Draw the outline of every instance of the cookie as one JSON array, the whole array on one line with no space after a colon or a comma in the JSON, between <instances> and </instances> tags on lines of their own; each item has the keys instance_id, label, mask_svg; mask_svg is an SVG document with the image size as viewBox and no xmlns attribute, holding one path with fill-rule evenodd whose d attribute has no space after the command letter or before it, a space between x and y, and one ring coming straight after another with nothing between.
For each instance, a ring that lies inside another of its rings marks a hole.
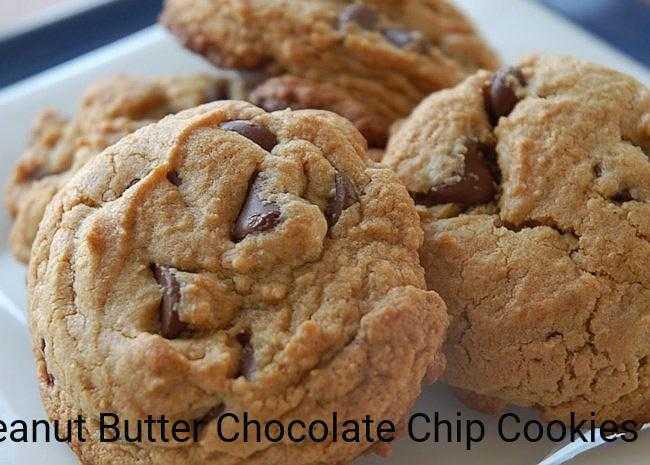
<instances>
[{"instance_id":1,"label":"cookie","mask_svg":"<svg viewBox=\"0 0 650 465\"><path fill-rule=\"evenodd\" d=\"M488 405L490 411L508 404L537 407L546 418L568 418L573 411L580 418L621 421L650 422L650 242L650 91L634 79L603 67L569 58L548 56L525 59L517 68L506 68L496 73L480 72L457 87L431 95L398 130L387 149L383 162L394 169L410 190L422 214L425 241L421 253L429 289L436 289L447 303L452 320L445 350L449 363L446 380L474 404Z\"/></svg>"},{"instance_id":2,"label":"cookie","mask_svg":"<svg viewBox=\"0 0 650 465\"><path fill-rule=\"evenodd\" d=\"M126 135L169 114L218 99L229 98L229 80L205 76L167 77L151 80L120 75L99 82L91 86L85 94L77 114L71 121L52 110L46 110L37 117L28 148L17 163L6 189L6 206L14 221L10 236L11 249L15 257L22 262L27 262L38 226L48 203L61 186L91 158Z\"/></svg>"},{"instance_id":3,"label":"cookie","mask_svg":"<svg viewBox=\"0 0 650 465\"><path fill-rule=\"evenodd\" d=\"M87 164L52 200L39 230L29 268L30 326L44 403L51 418L95 417L104 411L132 420L148 415L196 421L199 441L180 444L76 442L72 445L84 464L301 464L346 463L379 443L311 442L225 442L217 440L216 419L224 412L260 420L327 420L336 411L340 422L369 416L401 422L420 392L421 381L439 377L445 362L441 350L446 321L445 305L435 292L427 292L418 254L423 235L411 197L392 172L365 159L366 143L350 122L331 113L312 110L268 113L245 102L221 101L177 114L126 137ZM96 425L89 424L89 437L93 439Z\"/></svg>"},{"instance_id":4,"label":"cookie","mask_svg":"<svg viewBox=\"0 0 650 465\"><path fill-rule=\"evenodd\" d=\"M253 90L248 99L252 103L268 111L275 111L289 108L294 110L305 109L320 109L332 111L350 120L366 139L371 147L382 147L386 145L387 139L386 128L392 124L390 120L373 113L366 103L357 100L342 89L333 85L289 75L269 79Z\"/></svg>"},{"instance_id":5,"label":"cookie","mask_svg":"<svg viewBox=\"0 0 650 465\"><path fill-rule=\"evenodd\" d=\"M268 1L167 0L161 20L186 47L202 55L217 66L265 72L272 76L285 74L301 80L294 93L284 80L277 81L260 92L260 103L267 101L281 102L292 108L302 108L308 103L333 111L342 110L342 115L360 123L359 128L374 146L384 148L390 123L405 116L426 96L433 91L452 86L480 68L494 69L499 61L478 35L470 21L448 1L440 0L341 2L328 0Z\"/></svg>"}]
</instances>

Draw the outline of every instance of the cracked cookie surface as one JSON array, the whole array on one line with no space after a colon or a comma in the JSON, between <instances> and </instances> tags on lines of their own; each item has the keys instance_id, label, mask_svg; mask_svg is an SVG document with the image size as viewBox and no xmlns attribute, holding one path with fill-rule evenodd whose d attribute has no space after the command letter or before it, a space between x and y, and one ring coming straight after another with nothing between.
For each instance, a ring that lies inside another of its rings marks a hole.
<instances>
[{"instance_id":1,"label":"cracked cookie surface","mask_svg":"<svg viewBox=\"0 0 650 465\"><path fill-rule=\"evenodd\" d=\"M321 105L331 103L330 111L352 111L341 116L358 116L358 108L340 104L342 99L365 105L366 113L374 119L372 127L360 125L362 132L372 129L370 143L380 148L384 146L391 123L407 115L427 95L433 91L452 86L478 69L495 69L498 61L494 54L484 43L469 20L449 2L442 0L370 0L363 2L324 0L271 1L252 0L167 0L161 21L189 48L218 66L242 69L262 69L270 75L286 74L302 80L300 85L303 90L311 87L311 91L289 93L284 81L274 83L275 90L265 87L265 92L278 93L284 89L284 104L298 108L315 101L313 94L324 90L329 96L336 95L328 100L316 100ZM326 90L335 86L336 91Z\"/></svg>"},{"instance_id":2,"label":"cracked cookie surface","mask_svg":"<svg viewBox=\"0 0 650 465\"><path fill-rule=\"evenodd\" d=\"M122 139L89 162L53 200L40 227L30 265L30 325L44 403L51 418L96 417L100 411L116 412L123 420L163 414L172 419L198 420L203 425L198 442L172 445L81 442L72 444L84 464L344 464L373 447L373 443L225 443L217 440L215 417L223 412L244 413L261 420L328 419L335 410L340 419L383 418L400 423L419 394L422 380L433 381L445 366L441 348L447 320L444 304L435 292L425 291L424 272L417 257L423 238L415 205L392 171L367 161L365 140L348 121L333 114L311 110L268 113L246 102L217 102L176 114Z\"/></svg>"},{"instance_id":3,"label":"cracked cookie surface","mask_svg":"<svg viewBox=\"0 0 650 465\"><path fill-rule=\"evenodd\" d=\"M15 257L24 263L29 260L32 243L47 205L59 189L90 159L126 135L167 115L214 100L229 98L229 80L204 75L186 76L172 76L155 79L139 78L120 75L94 83L85 93L77 113L73 119L69 120L53 110L45 110L36 118L28 148L17 163L6 189L6 206L14 221L10 235L11 248Z\"/></svg>"},{"instance_id":4,"label":"cracked cookie surface","mask_svg":"<svg viewBox=\"0 0 650 465\"><path fill-rule=\"evenodd\" d=\"M447 304L452 321L445 350L448 360L447 382L461 390L463 398L495 411L509 403L536 407L548 418L567 418L571 411L586 419L595 411L599 419L650 421L650 164L650 91L634 79L606 68L565 57L534 57L496 73L480 72L455 88L434 94L422 103L398 130L382 161L397 172L419 205L426 237L421 253L429 288L439 292Z\"/></svg>"}]
</instances>

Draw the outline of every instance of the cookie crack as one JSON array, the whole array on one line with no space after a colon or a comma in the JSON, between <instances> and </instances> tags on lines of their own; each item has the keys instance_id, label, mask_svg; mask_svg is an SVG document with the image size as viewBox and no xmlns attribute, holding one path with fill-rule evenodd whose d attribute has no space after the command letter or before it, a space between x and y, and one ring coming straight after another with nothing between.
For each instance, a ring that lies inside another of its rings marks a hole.
<instances>
[{"instance_id":1,"label":"cookie crack","mask_svg":"<svg viewBox=\"0 0 650 465\"><path fill-rule=\"evenodd\" d=\"M534 219L528 219L518 224L515 224L500 220L500 226L513 232L519 233L526 230L543 227L551 229L563 236L571 236L580 240L580 236L578 235L573 227L562 228L552 217L547 216Z\"/></svg>"},{"instance_id":2,"label":"cookie crack","mask_svg":"<svg viewBox=\"0 0 650 465\"><path fill-rule=\"evenodd\" d=\"M499 226L516 233L535 228L542 227L550 228L563 237L570 237L576 241L577 247L573 248L567 256L579 270L596 278L604 279L617 284L638 285L647 290L650 289L640 281L629 281L617 279L616 277L605 271L597 271L588 269L575 258L575 253L583 251L583 248L579 245L582 235L578 233L574 227L560 227L554 219L548 216L534 219L529 219L517 225L515 225L500 220ZM635 231L637 231L636 236L642 238L646 238L642 235L639 235L636 227L628 221Z\"/></svg>"}]
</instances>

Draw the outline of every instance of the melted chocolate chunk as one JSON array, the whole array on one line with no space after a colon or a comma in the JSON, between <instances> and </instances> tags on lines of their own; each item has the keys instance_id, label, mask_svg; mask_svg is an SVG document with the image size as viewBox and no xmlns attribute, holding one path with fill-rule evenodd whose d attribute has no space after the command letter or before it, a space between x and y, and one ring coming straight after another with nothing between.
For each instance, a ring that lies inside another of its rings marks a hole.
<instances>
[{"instance_id":1,"label":"melted chocolate chunk","mask_svg":"<svg viewBox=\"0 0 650 465\"><path fill-rule=\"evenodd\" d=\"M221 124L220 126L223 130L235 132L250 140L269 152L276 146L278 142L276 136L266 128L254 122L246 120L233 120Z\"/></svg>"},{"instance_id":2,"label":"melted chocolate chunk","mask_svg":"<svg viewBox=\"0 0 650 465\"><path fill-rule=\"evenodd\" d=\"M485 93L485 101L486 107L490 120L493 125L497 125L500 118L508 116L516 106L520 99L516 92L518 87L526 84L520 69L510 67L508 68L503 68L497 71Z\"/></svg>"},{"instance_id":3,"label":"melted chocolate chunk","mask_svg":"<svg viewBox=\"0 0 650 465\"><path fill-rule=\"evenodd\" d=\"M594 177L598 178L603 176L604 172L604 168L602 164L601 163L597 163L592 167L592 171L594 175Z\"/></svg>"},{"instance_id":4,"label":"melted chocolate chunk","mask_svg":"<svg viewBox=\"0 0 650 465\"><path fill-rule=\"evenodd\" d=\"M177 171L174 170L167 173L166 177L170 183L176 186L180 186L182 182L182 181Z\"/></svg>"},{"instance_id":5,"label":"melted chocolate chunk","mask_svg":"<svg viewBox=\"0 0 650 465\"><path fill-rule=\"evenodd\" d=\"M634 199L629 189L623 189L615 194L615 195L611 197L611 200L617 203L623 203L632 201Z\"/></svg>"},{"instance_id":6,"label":"melted chocolate chunk","mask_svg":"<svg viewBox=\"0 0 650 465\"><path fill-rule=\"evenodd\" d=\"M337 223L343 211L359 201L359 197L351 180L345 175L339 172L336 172L334 180L334 195L329 204L325 212L325 213L329 226L332 227Z\"/></svg>"},{"instance_id":7,"label":"melted chocolate chunk","mask_svg":"<svg viewBox=\"0 0 650 465\"><path fill-rule=\"evenodd\" d=\"M161 335L167 339L174 339L180 336L182 332L187 329L187 325L180 320L177 307L181 298L180 285L175 276L173 269L165 266L154 265L151 268L156 280L163 290L163 295L159 310L159 318L161 326Z\"/></svg>"},{"instance_id":8,"label":"melted chocolate chunk","mask_svg":"<svg viewBox=\"0 0 650 465\"><path fill-rule=\"evenodd\" d=\"M460 180L453 184L441 185L433 188L427 193L411 193L416 203L428 206L451 203L456 203L468 206L487 203L493 200L496 192L495 176L488 160L489 150L486 146L471 140L466 142L465 164L463 173Z\"/></svg>"},{"instance_id":9,"label":"melted chocolate chunk","mask_svg":"<svg viewBox=\"0 0 650 465\"><path fill-rule=\"evenodd\" d=\"M262 189L262 180L258 173L255 177L249 188L246 200L232 228L232 237L234 242L240 242L250 234L267 231L273 228L280 223L281 211L277 204L264 200L259 196Z\"/></svg>"}]
</instances>

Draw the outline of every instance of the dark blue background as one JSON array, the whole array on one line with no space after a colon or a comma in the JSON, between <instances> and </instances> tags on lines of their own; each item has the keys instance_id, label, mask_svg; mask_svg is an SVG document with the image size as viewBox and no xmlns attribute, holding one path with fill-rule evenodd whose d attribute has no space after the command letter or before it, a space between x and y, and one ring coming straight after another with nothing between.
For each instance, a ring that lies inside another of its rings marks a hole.
<instances>
[{"instance_id":1,"label":"dark blue background","mask_svg":"<svg viewBox=\"0 0 650 465\"><path fill-rule=\"evenodd\" d=\"M0 42L0 88L121 38L155 23L162 7L162 0L116 0L110 3L25 33ZM647 66L650 66L650 3L645 0L536 0L563 14Z\"/></svg>"},{"instance_id":2,"label":"dark blue background","mask_svg":"<svg viewBox=\"0 0 650 465\"><path fill-rule=\"evenodd\" d=\"M539 2L562 14L626 53L650 68L650 2L646 0L539 0Z\"/></svg>"},{"instance_id":3,"label":"dark blue background","mask_svg":"<svg viewBox=\"0 0 650 465\"><path fill-rule=\"evenodd\" d=\"M162 8L163 0L116 0L110 3L100 6L69 17L62 20L24 33L0 42L0 88L76 57L154 24ZM1 1L21 1L19 0L0 0Z\"/></svg>"}]
</instances>

